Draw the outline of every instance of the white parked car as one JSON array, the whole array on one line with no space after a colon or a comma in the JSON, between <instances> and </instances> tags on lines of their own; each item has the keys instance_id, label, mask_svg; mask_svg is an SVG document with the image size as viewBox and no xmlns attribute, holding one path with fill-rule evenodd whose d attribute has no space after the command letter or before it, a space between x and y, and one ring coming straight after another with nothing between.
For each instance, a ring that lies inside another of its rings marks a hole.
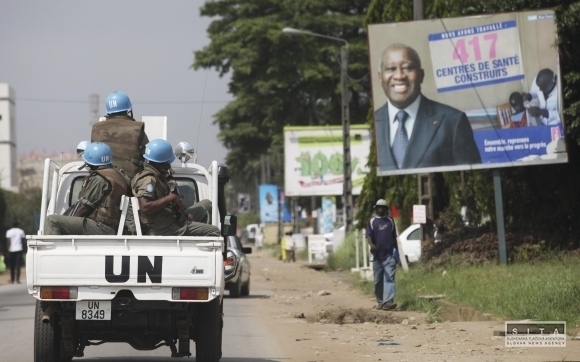
<instances>
[{"instance_id":1,"label":"white parked car","mask_svg":"<svg viewBox=\"0 0 580 362\"><path fill-rule=\"evenodd\" d=\"M411 263L419 261L421 254L421 239L420 224L413 224L399 234L399 242L401 242L408 262ZM326 238L327 252L332 252L334 248L333 238L336 231L344 233L344 224L333 232L324 234L325 238ZM434 225L435 237L437 239L437 233L436 228ZM364 245L366 245L366 239L364 239L364 229L363 232L363 237ZM341 235L344 239L344 234Z\"/></svg>"},{"instance_id":2,"label":"white parked car","mask_svg":"<svg viewBox=\"0 0 580 362\"><path fill-rule=\"evenodd\" d=\"M420 224L413 224L399 234L399 241L402 245L403 250L408 262L411 263L416 262L420 259L421 253L421 241Z\"/></svg>"},{"instance_id":3,"label":"white parked car","mask_svg":"<svg viewBox=\"0 0 580 362\"><path fill-rule=\"evenodd\" d=\"M408 262L411 263L419 261L421 254L421 233L420 228L421 224L413 224L399 234L399 242L402 244L404 252ZM435 242L439 242L437 229L436 226L433 226Z\"/></svg>"}]
</instances>

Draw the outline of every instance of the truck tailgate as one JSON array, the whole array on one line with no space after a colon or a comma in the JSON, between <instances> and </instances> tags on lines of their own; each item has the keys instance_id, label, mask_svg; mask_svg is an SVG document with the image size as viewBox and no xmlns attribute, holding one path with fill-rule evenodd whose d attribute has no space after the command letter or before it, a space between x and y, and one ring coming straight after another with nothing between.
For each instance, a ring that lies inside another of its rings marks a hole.
<instances>
[{"instance_id":1,"label":"truck tailgate","mask_svg":"<svg viewBox=\"0 0 580 362\"><path fill-rule=\"evenodd\" d=\"M186 287L190 286L214 288L220 290L222 274L216 277L216 270L221 270L217 264L222 264L221 243L219 237L212 241L176 240L162 240L118 239L92 240L80 239L56 240L36 235L29 243L31 247L27 257L28 265L32 270L27 270L27 277L29 292L39 286L78 286L79 299L90 299L94 293L96 299L112 298L117 290L130 288L138 299L159 299L159 293L170 295L172 287ZM105 290L112 291L103 295Z\"/></svg>"}]
</instances>

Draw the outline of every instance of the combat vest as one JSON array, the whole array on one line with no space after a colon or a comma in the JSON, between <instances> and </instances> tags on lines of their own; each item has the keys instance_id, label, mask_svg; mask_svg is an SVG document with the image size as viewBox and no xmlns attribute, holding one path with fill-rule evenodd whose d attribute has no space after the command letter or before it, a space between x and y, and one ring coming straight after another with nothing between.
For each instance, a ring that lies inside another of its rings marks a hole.
<instances>
[{"instance_id":1,"label":"combat vest","mask_svg":"<svg viewBox=\"0 0 580 362\"><path fill-rule=\"evenodd\" d=\"M117 170L112 167L105 168L100 168L95 171L91 171L90 176L94 176L95 173L105 178L111 186L112 190L104 201L104 202L97 206L91 215L87 216L89 218L115 228L119 225L121 214L120 205L121 199L123 195L128 195L128 191L129 187L126 178Z\"/></svg>"},{"instance_id":2,"label":"combat vest","mask_svg":"<svg viewBox=\"0 0 580 362\"><path fill-rule=\"evenodd\" d=\"M95 123L92 128L91 142L101 142L105 143L111 148L113 155L112 164L116 167L123 170L131 179L143 169L143 163L142 148L148 141L147 137L144 133L144 123L135 121L134 119L128 116L114 116L104 121Z\"/></svg>"},{"instance_id":3,"label":"combat vest","mask_svg":"<svg viewBox=\"0 0 580 362\"><path fill-rule=\"evenodd\" d=\"M145 229L155 229L156 231L160 231L164 230L175 223L176 219L174 214L174 210L169 205L154 213L146 215L139 211L140 222L144 225ZM171 192L169 185L165 179L157 170L147 164L143 171L139 174L139 178L150 176L154 177L154 185L158 199L165 197ZM136 179L132 181L135 183Z\"/></svg>"}]
</instances>

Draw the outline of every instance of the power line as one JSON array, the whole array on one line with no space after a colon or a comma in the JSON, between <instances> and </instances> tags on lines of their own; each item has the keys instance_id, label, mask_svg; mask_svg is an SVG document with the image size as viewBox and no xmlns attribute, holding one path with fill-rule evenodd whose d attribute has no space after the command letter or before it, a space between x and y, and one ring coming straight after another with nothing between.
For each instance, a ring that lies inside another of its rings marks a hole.
<instances>
[{"instance_id":1,"label":"power line","mask_svg":"<svg viewBox=\"0 0 580 362\"><path fill-rule=\"evenodd\" d=\"M232 101L221 100L205 101L136 101L132 100L132 103L137 104L191 104L224 103L228 103ZM86 104L90 102L87 100L73 100L55 99L33 98L16 98L16 101L29 102L40 102L63 103L67 103Z\"/></svg>"}]
</instances>

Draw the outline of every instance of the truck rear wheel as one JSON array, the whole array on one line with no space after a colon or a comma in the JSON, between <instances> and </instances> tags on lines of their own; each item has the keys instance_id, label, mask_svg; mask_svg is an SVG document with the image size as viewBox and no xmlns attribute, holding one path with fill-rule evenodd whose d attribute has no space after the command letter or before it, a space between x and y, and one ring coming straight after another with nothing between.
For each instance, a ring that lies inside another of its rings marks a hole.
<instances>
[{"instance_id":1,"label":"truck rear wheel","mask_svg":"<svg viewBox=\"0 0 580 362\"><path fill-rule=\"evenodd\" d=\"M41 302L37 300L36 304L35 319L34 350L34 362L66 362L71 361L72 357L64 355L64 347L60 333L60 331L55 331L51 323L42 323L43 310L40 304ZM52 318L56 318L55 314Z\"/></svg>"},{"instance_id":2,"label":"truck rear wheel","mask_svg":"<svg viewBox=\"0 0 580 362\"><path fill-rule=\"evenodd\" d=\"M219 297L207 303L200 303L197 311L196 338L195 342L196 346L196 362L217 362L221 359L222 321L222 315Z\"/></svg>"}]
</instances>

